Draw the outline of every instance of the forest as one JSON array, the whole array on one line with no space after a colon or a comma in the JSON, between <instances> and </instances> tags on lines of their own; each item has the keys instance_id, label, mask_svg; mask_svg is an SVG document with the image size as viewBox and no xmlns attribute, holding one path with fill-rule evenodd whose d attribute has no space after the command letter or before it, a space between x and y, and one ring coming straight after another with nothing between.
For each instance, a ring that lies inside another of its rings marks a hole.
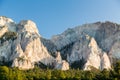
<instances>
[{"instance_id":1,"label":"forest","mask_svg":"<svg viewBox=\"0 0 120 80\"><path fill-rule=\"evenodd\" d=\"M92 66L90 71L84 71L78 68L79 69L72 69L65 71L52 69L46 68L47 69L42 69L36 66L35 67L34 69L28 70L20 70L17 68L13 68L5 66L0 66L0 80L120 80L120 61L117 61L115 65L114 64L114 68L113 65L111 70L107 70L105 69L101 71L93 67Z\"/></svg>"}]
</instances>

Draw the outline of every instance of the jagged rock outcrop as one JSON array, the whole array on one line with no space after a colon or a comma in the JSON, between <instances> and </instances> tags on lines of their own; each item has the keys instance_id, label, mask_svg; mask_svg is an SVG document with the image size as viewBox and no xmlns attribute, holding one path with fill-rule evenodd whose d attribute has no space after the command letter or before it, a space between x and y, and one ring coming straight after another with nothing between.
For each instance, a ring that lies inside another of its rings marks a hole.
<instances>
[{"instance_id":1,"label":"jagged rock outcrop","mask_svg":"<svg viewBox=\"0 0 120 80\"><path fill-rule=\"evenodd\" d=\"M100 69L101 66L102 68L101 64L101 60L100 56L103 54L97 45L96 40L95 42L94 38L91 38L91 39L88 45L89 51L88 56L89 57L85 59L87 59L85 64L85 68L83 69L88 70L90 70L91 65L92 66L98 69Z\"/></svg>"},{"instance_id":2,"label":"jagged rock outcrop","mask_svg":"<svg viewBox=\"0 0 120 80\"><path fill-rule=\"evenodd\" d=\"M6 31L4 28L4 27L1 29L3 34L1 36L1 40L2 42L0 46L1 47L0 50L0 55L1 53L0 58L1 62L6 62L10 61L12 62L11 66L14 67L18 67L20 69L29 69L34 68L34 64L38 62L40 62L47 66L52 65L53 61L54 63L56 59L52 56L49 53L47 49L43 44L40 39L42 37L39 34L39 33L36 27L35 23L29 20L24 20L19 23L20 24L15 24L15 23L13 24L17 26L16 27L14 26L9 26L11 25L11 21L13 22L11 19L10 22L8 18L8 21L6 17L4 17L3 19L2 17L1 24L2 22L1 26L4 26L6 27ZM14 33L12 36L8 35L4 35L7 33L9 33L7 32ZM15 27L13 31L13 28L11 31L11 27L12 28ZM63 69L62 67L58 69ZM15 36L14 40L12 37L14 37ZM56 61L56 65L58 64ZM5 30L2 30L3 28ZM62 66L64 66L63 64ZM7 22L4 22L5 21Z\"/></svg>"},{"instance_id":3,"label":"jagged rock outcrop","mask_svg":"<svg viewBox=\"0 0 120 80\"><path fill-rule=\"evenodd\" d=\"M106 69L111 69L111 65L110 60L107 54L105 53L103 53L101 60L101 70Z\"/></svg>"},{"instance_id":4,"label":"jagged rock outcrop","mask_svg":"<svg viewBox=\"0 0 120 80\"><path fill-rule=\"evenodd\" d=\"M62 58L68 61L71 65L75 62L77 61L78 62L80 61L83 65L83 69L88 70L91 68L88 66L92 66L98 69L102 69L101 70L105 68L108 69L110 69L113 62L113 59L119 59L119 43L118 45L120 38L119 36L120 32L120 25L119 25L115 23L109 22L108 21L103 23L99 22L90 24L85 24L81 26L80 26L70 29L67 30L61 34L57 35L52 37L51 41L57 46L57 50L60 50L62 55Z\"/></svg>"},{"instance_id":5,"label":"jagged rock outcrop","mask_svg":"<svg viewBox=\"0 0 120 80\"><path fill-rule=\"evenodd\" d=\"M70 66L72 68L76 67L81 68L85 70L90 70L92 66L93 67L101 70L106 69L111 69L111 66L114 62L114 60L120 59L120 45L119 47L120 40L120 36L119 38L120 32L120 25L115 23L109 22L98 22L89 24L85 24L81 26L78 26L74 28L66 30L66 31L61 34L54 36L50 39L46 39L44 38L40 35L35 23L30 20L24 20L17 24L12 19L2 16L0 16L0 61L0 65L6 65L14 67L18 67L20 69L24 70L34 68L35 63L41 63L47 66L53 66L51 67L55 69L68 70Z\"/></svg>"},{"instance_id":6,"label":"jagged rock outcrop","mask_svg":"<svg viewBox=\"0 0 120 80\"><path fill-rule=\"evenodd\" d=\"M23 56L27 59L31 60L31 62L35 62L40 60L42 62L46 65L51 63L53 59L52 56L50 56L47 50L42 43L41 43L39 34L35 24L31 21L21 21L19 25L18 23L18 38L15 43L16 44L20 44L20 48L22 49L23 53L19 53L21 54L21 56ZM18 53L20 52L16 52Z\"/></svg>"},{"instance_id":7,"label":"jagged rock outcrop","mask_svg":"<svg viewBox=\"0 0 120 80\"><path fill-rule=\"evenodd\" d=\"M104 68L109 69L107 68L111 69L111 65L109 64L110 62L109 58L108 57L107 62L109 62L107 66L104 66L100 63L104 62L102 61L104 59L102 58L104 54L106 54L107 57L107 53L105 53L99 48L94 38L87 35L84 36L84 37L79 40L79 41L74 43L71 54L70 53L67 57L67 61L72 64L73 63L76 61L82 60L83 59L85 61L83 65L83 69L86 70L90 70L91 66L97 68L98 69L102 69ZM105 62L107 60L104 61ZM107 63L105 63L103 63L105 64Z\"/></svg>"},{"instance_id":8,"label":"jagged rock outcrop","mask_svg":"<svg viewBox=\"0 0 120 80\"><path fill-rule=\"evenodd\" d=\"M69 68L69 63L64 60L62 60L60 53L61 52L57 52L56 55L58 56L56 56L55 69L68 70Z\"/></svg>"},{"instance_id":9,"label":"jagged rock outcrop","mask_svg":"<svg viewBox=\"0 0 120 80\"><path fill-rule=\"evenodd\" d=\"M7 25L11 25L9 24L15 22L11 19L4 16L0 16L0 25L1 27Z\"/></svg>"}]
</instances>

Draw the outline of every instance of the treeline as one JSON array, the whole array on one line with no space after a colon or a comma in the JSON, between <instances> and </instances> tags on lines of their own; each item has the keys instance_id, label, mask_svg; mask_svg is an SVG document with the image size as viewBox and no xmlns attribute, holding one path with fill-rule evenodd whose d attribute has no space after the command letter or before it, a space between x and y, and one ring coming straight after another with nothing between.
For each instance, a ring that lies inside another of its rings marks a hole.
<instances>
[{"instance_id":1,"label":"treeline","mask_svg":"<svg viewBox=\"0 0 120 80\"><path fill-rule=\"evenodd\" d=\"M120 80L120 61L118 61L115 65L112 70L107 70L105 69L101 71L94 68L93 67L91 71L85 71L78 69L72 69L65 71L59 70L43 69L38 68L40 67L35 67L34 69L23 71L16 68L10 68L6 66L0 66L0 80Z\"/></svg>"}]
</instances>

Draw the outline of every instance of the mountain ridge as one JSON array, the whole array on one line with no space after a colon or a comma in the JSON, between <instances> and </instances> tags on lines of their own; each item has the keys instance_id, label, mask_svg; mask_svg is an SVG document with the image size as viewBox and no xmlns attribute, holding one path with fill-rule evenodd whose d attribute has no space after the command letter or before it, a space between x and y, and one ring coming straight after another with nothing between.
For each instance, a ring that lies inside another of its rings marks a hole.
<instances>
[{"instance_id":1,"label":"mountain ridge","mask_svg":"<svg viewBox=\"0 0 120 80\"><path fill-rule=\"evenodd\" d=\"M5 62L11 62L10 66L14 67L18 67L20 69L24 70L34 68L35 64L40 62L45 65L48 66L52 66L53 70L54 69L68 70L70 66L78 66L78 68L80 68L84 70L90 70L92 65L92 67L102 70L105 69L111 69L111 65L114 63L112 59L120 59L120 53L119 55L120 50L119 45L120 36L119 38L120 30L120 25L116 23L108 22L110 21L104 22L100 22L85 24L74 28L68 29L64 32L58 35L53 36L51 39L46 39L42 37L39 33L39 32L35 23L30 20L22 20L20 23L16 24L12 19L5 17L1 16L0 19L0 32L1 30L0 39L0 43L1 41L0 48L0 62L3 66ZM78 64L74 65L73 64L77 62L77 63Z\"/></svg>"}]
</instances>

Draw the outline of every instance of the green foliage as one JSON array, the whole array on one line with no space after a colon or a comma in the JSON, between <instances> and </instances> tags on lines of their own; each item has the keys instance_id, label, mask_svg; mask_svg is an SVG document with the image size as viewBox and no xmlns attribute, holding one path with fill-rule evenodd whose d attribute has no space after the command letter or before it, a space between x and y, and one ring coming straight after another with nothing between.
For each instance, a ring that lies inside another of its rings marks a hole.
<instances>
[{"instance_id":1,"label":"green foliage","mask_svg":"<svg viewBox=\"0 0 120 80\"><path fill-rule=\"evenodd\" d=\"M46 78L47 80L51 79L51 70L47 69L46 72Z\"/></svg>"},{"instance_id":2,"label":"green foliage","mask_svg":"<svg viewBox=\"0 0 120 80\"><path fill-rule=\"evenodd\" d=\"M8 77L9 73L9 69L5 66L0 66L0 80L9 80Z\"/></svg>"},{"instance_id":3,"label":"green foliage","mask_svg":"<svg viewBox=\"0 0 120 80\"><path fill-rule=\"evenodd\" d=\"M115 69L115 70L119 75L120 73L120 61L117 61L114 69Z\"/></svg>"},{"instance_id":4,"label":"green foliage","mask_svg":"<svg viewBox=\"0 0 120 80\"><path fill-rule=\"evenodd\" d=\"M97 68L92 67L91 69L93 70L89 71L85 71L78 69L80 68L76 69L72 69L65 71L60 70L48 69L49 68L45 69L42 69L36 66L35 67L34 69L26 70L27 71L22 71L17 68L9 68L5 66L0 66L0 80L120 80L120 76L119 72L120 66L120 62L117 62L115 67L111 70L107 70L105 69L101 71L96 69Z\"/></svg>"},{"instance_id":5,"label":"green foliage","mask_svg":"<svg viewBox=\"0 0 120 80\"><path fill-rule=\"evenodd\" d=\"M60 70L54 70L53 69L52 74L53 79L65 79L65 75L64 71Z\"/></svg>"}]
</instances>

